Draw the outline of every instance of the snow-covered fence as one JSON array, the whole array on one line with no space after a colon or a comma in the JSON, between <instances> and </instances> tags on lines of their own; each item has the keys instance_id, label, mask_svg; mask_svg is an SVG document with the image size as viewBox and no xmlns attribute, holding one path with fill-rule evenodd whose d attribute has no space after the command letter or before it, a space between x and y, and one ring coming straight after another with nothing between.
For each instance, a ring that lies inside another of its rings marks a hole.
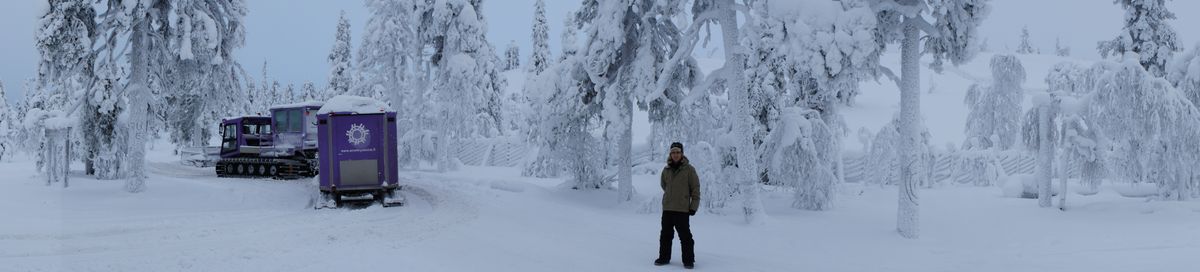
<instances>
[{"instance_id":1,"label":"snow-covered fence","mask_svg":"<svg viewBox=\"0 0 1200 272\"><path fill-rule=\"evenodd\" d=\"M531 154L527 151L532 147L527 143L515 137L505 137L501 138L491 138L467 140L461 140L456 144L451 147L452 154L460 160L464 165L481 166L489 166L512 167L520 166Z\"/></svg>"},{"instance_id":2,"label":"snow-covered fence","mask_svg":"<svg viewBox=\"0 0 1200 272\"><path fill-rule=\"evenodd\" d=\"M955 167L964 157L958 152L939 152L934 154L930 177L935 184L950 181L957 183L970 183L972 179L971 173L960 171L955 171ZM1030 174L1034 172L1035 161L1032 155L1016 152L996 152L995 157L1006 174L1010 175L1019 174ZM870 175L868 169L868 158L863 154L856 154L844 153L845 181L851 183L866 182ZM876 182L886 184L888 182Z\"/></svg>"}]
</instances>

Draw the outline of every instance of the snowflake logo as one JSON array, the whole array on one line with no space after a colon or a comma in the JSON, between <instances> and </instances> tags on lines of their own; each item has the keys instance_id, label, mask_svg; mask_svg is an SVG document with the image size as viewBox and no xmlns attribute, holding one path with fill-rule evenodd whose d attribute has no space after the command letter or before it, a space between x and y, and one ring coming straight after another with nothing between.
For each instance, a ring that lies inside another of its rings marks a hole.
<instances>
[{"instance_id":1,"label":"snowflake logo","mask_svg":"<svg viewBox=\"0 0 1200 272\"><path fill-rule=\"evenodd\" d=\"M370 131L365 128L365 125L361 124L352 124L350 129L345 133L348 138L348 142L353 145L361 145L366 143L368 139Z\"/></svg>"}]
</instances>

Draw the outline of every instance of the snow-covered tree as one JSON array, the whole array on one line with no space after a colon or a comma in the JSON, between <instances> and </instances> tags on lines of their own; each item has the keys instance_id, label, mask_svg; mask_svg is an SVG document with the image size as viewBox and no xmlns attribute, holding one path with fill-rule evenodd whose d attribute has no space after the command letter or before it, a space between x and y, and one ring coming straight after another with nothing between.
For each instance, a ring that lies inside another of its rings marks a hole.
<instances>
[{"instance_id":1,"label":"snow-covered tree","mask_svg":"<svg viewBox=\"0 0 1200 272\"><path fill-rule=\"evenodd\" d=\"M247 11L244 1L194 0L172 1L168 14L168 43L172 54L163 61L172 73L168 73L163 84L167 87L161 92L166 105L162 112L173 143L183 146L204 146L214 133L215 126L223 117L241 114L247 99L242 87L246 79L240 64L234 59L234 51L244 44L245 32L243 20Z\"/></svg>"},{"instance_id":2,"label":"snow-covered tree","mask_svg":"<svg viewBox=\"0 0 1200 272\"><path fill-rule=\"evenodd\" d=\"M310 81L306 81L302 86L300 91L301 101L322 101L319 93L316 88L314 83Z\"/></svg>"},{"instance_id":3,"label":"snow-covered tree","mask_svg":"<svg viewBox=\"0 0 1200 272\"><path fill-rule=\"evenodd\" d=\"M1066 57L1070 56L1071 52L1071 48L1068 46L1064 46L1061 44L1061 40L1060 38L1056 38L1055 49L1055 54L1058 56L1062 57Z\"/></svg>"},{"instance_id":4,"label":"snow-covered tree","mask_svg":"<svg viewBox=\"0 0 1200 272\"><path fill-rule=\"evenodd\" d=\"M993 80L990 84L976 83L969 88L964 102L969 110L965 132L967 137L960 151L955 153L957 157L952 177L958 177L960 173L966 174L968 180L959 182L969 182L978 186L990 186L997 183L1005 174L999 164L997 151L1013 149L1021 132L1021 103L1024 97L1024 91L1021 86L1026 77L1024 68L1016 57L1011 55L996 55L991 59L992 76Z\"/></svg>"},{"instance_id":5,"label":"snow-covered tree","mask_svg":"<svg viewBox=\"0 0 1200 272\"><path fill-rule=\"evenodd\" d=\"M125 189L130 192L139 192L145 190L145 151L155 114L164 108L163 91L171 81L167 67L173 64L173 57L182 56L177 48L170 46L178 26L168 19L174 17L173 2L162 0L132 1L104 0L105 11L100 13L97 28L100 33L98 41L95 67L98 83L92 86L103 96L111 94L114 100L111 106L113 110L107 110L108 105L102 106L105 110L116 114L116 121L112 127L115 135L113 144L104 147L111 148L112 152L101 151L102 156L112 156L116 164L103 166L117 177L126 179Z\"/></svg>"},{"instance_id":6,"label":"snow-covered tree","mask_svg":"<svg viewBox=\"0 0 1200 272\"><path fill-rule=\"evenodd\" d=\"M563 99L564 95L557 94L557 92L580 92L584 90L574 89L569 90L545 89L549 86L557 86L549 83L566 78L570 78L575 75L572 71L575 60L567 61L578 52L576 43L577 35L576 30L580 27L575 19L575 12L568 12L565 17L561 38L562 53L557 63L548 62L543 71L554 69L548 77L540 80L544 84L538 84L530 79L541 79L541 72L529 74L523 90L528 105L525 123L529 126L526 132L527 140L538 146L536 155L529 161L524 164L522 175L537 177L557 177L564 168L562 159L558 158L561 151L557 142L569 140L562 127L568 127L567 123L587 121L587 118L574 118L570 117L552 122L550 126L545 125L546 113L548 109L542 103L551 102L551 98ZM537 18L535 13L534 39L535 47L533 54L537 54ZM580 177L582 173L572 173L576 180L589 180ZM571 114L589 115L589 111L581 110ZM530 69L537 68L530 65ZM530 64L535 61L531 58ZM581 169L577 167L572 169Z\"/></svg>"},{"instance_id":7,"label":"snow-covered tree","mask_svg":"<svg viewBox=\"0 0 1200 272\"><path fill-rule=\"evenodd\" d=\"M812 210L826 210L832 208L833 199L838 181L838 175L831 165L836 159L835 154L840 147L828 141L835 139L833 131L820 118L821 114L814 110L796 107L783 109L780 119L780 126L771 132L770 141L779 144L771 146L769 172L772 181L786 184L796 187L795 197L792 205L796 208Z\"/></svg>"},{"instance_id":8,"label":"snow-covered tree","mask_svg":"<svg viewBox=\"0 0 1200 272\"><path fill-rule=\"evenodd\" d=\"M673 2L630 0L616 1L585 1L575 17L578 26L582 26L587 39L577 56L583 60L575 63L587 75L577 84L591 85L597 94L604 134L603 138L613 143L614 149L610 164L615 166L619 202L629 201L633 199L632 176L632 124L634 104L641 106L659 96L658 80L671 81L662 85L678 85L682 81L679 75L664 71L662 67L679 64L667 63L672 48L676 47L679 31L669 19L680 12L679 3ZM583 184L579 187L600 187L593 184Z\"/></svg>"},{"instance_id":9,"label":"snow-covered tree","mask_svg":"<svg viewBox=\"0 0 1200 272\"><path fill-rule=\"evenodd\" d=\"M916 186L927 187L933 183L929 177L931 174L926 166L930 164L931 150L929 143L931 135L926 128L920 134L917 154L912 162L905 161L900 152L905 139L901 137L899 127L900 121L898 113L890 122L874 134L870 141L870 145L866 147L867 151L864 174L866 183L886 185L900 185L902 168L907 163L912 163L915 169L914 174L922 182Z\"/></svg>"},{"instance_id":10,"label":"snow-covered tree","mask_svg":"<svg viewBox=\"0 0 1200 272\"><path fill-rule=\"evenodd\" d=\"M1024 26L1021 33L1020 38L1020 43L1017 48L1016 53L1021 54L1034 54L1037 52L1031 44L1030 39L1030 35L1029 31L1028 26Z\"/></svg>"},{"instance_id":11,"label":"snow-covered tree","mask_svg":"<svg viewBox=\"0 0 1200 272\"><path fill-rule=\"evenodd\" d=\"M295 103L300 102L303 98L303 94L298 92L296 88L294 83L288 83L286 87L283 92L283 104Z\"/></svg>"},{"instance_id":12,"label":"snow-covered tree","mask_svg":"<svg viewBox=\"0 0 1200 272\"><path fill-rule=\"evenodd\" d=\"M1022 87L1026 77L1025 70L1019 59L1011 55L996 55L991 59L992 79L991 84L975 84L971 86L965 99L969 110L966 129L967 142L963 142L963 149L987 149L995 147L1000 150L1007 150L1013 148L1020 133L1021 103L1024 97L1024 91ZM997 138L1000 142L992 142L993 138Z\"/></svg>"},{"instance_id":13,"label":"snow-covered tree","mask_svg":"<svg viewBox=\"0 0 1200 272\"><path fill-rule=\"evenodd\" d=\"M766 111L766 116L758 116L760 130L755 134L775 133L780 130L785 131L796 122L809 122L813 128L793 130L804 134L792 137L764 138L764 147L755 147L760 150L777 150L773 146L783 147L792 146L791 153L782 156L766 152L760 154L769 182L776 184L795 184L797 192L794 207L821 210L831 208L832 193L842 178L840 161L841 135L845 134L845 127L837 110L843 105L851 104L858 91L858 82L873 78L880 50L874 39L875 18L869 9L832 2L826 3L815 2L798 5L793 3L777 4L768 3L754 6L751 16L754 25L745 27L750 55L745 75L754 104ZM772 167L782 166L808 173L828 173L798 179ZM778 160L806 158L807 163L796 165ZM799 145L792 139L805 139L813 145ZM822 14L828 16L809 16L812 14Z\"/></svg>"},{"instance_id":14,"label":"snow-covered tree","mask_svg":"<svg viewBox=\"0 0 1200 272\"><path fill-rule=\"evenodd\" d=\"M1027 123L1025 131L1025 146L1036 151L1036 161L1037 167L1035 171L1039 206L1049 208L1052 204L1052 196L1051 181L1054 174L1056 159L1055 155L1057 146L1058 131L1054 128L1055 116L1061 104L1056 101L1047 92L1034 96L1034 105L1027 115Z\"/></svg>"},{"instance_id":15,"label":"snow-covered tree","mask_svg":"<svg viewBox=\"0 0 1200 272\"><path fill-rule=\"evenodd\" d=\"M1184 200L1200 197L1200 180L1195 165L1200 164L1200 142L1193 140L1200 137L1200 110L1168 82L1144 70L1139 60L1127 59L1119 63L1098 63L1102 68L1092 70L1103 73L1096 76L1096 90L1091 103L1092 112L1087 117L1109 141L1116 145L1109 150L1116 150L1109 157L1116 166L1111 168L1121 177L1136 181L1153 182L1159 184L1159 198L1170 200ZM1125 167L1132 165L1142 167Z\"/></svg>"},{"instance_id":16,"label":"snow-covered tree","mask_svg":"<svg viewBox=\"0 0 1200 272\"><path fill-rule=\"evenodd\" d=\"M345 11L341 11L338 21L334 44L327 58L330 65L330 72L328 78L328 85L323 99L327 99L337 95L341 95L348 94L350 89L353 85L350 68L351 68L351 41L350 26Z\"/></svg>"},{"instance_id":17,"label":"snow-covered tree","mask_svg":"<svg viewBox=\"0 0 1200 272\"><path fill-rule=\"evenodd\" d=\"M78 105L73 110L80 120L78 149L87 174L97 174L95 164L115 165L115 159L108 150L115 136L112 130L116 115L112 104L116 102L110 92L91 92L93 84L96 80L93 66L95 54L91 47L98 34L95 9L88 1L77 0L73 1L51 1L48 13L42 16L36 37L40 60L38 66L36 94L43 90L73 96ZM115 169L111 167L102 167L106 171L99 173L101 178L115 178ZM14 125L20 123L22 119L12 121ZM106 152L107 156L100 156L103 148ZM42 102L27 100L26 104ZM27 89L27 94L32 93L31 89ZM90 92L94 95L83 95ZM22 109L21 115L27 109Z\"/></svg>"},{"instance_id":18,"label":"snow-covered tree","mask_svg":"<svg viewBox=\"0 0 1200 272\"><path fill-rule=\"evenodd\" d=\"M530 57L526 64L526 70L534 74L539 74L545 70L551 60L549 48L549 29L548 22L545 15L545 5L544 0L536 0L531 36L532 47L530 51Z\"/></svg>"},{"instance_id":19,"label":"snow-covered tree","mask_svg":"<svg viewBox=\"0 0 1200 272\"><path fill-rule=\"evenodd\" d=\"M409 102L426 101L418 97L411 97L413 80L420 79L414 74L416 67L416 59L420 55L414 20L413 2L409 1L385 0L366 0L366 6L370 14L366 22L355 68L358 77L353 92L361 95L383 99L399 111L399 116L414 116L413 111L419 108ZM319 97L324 100L329 97Z\"/></svg>"},{"instance_id":20,"label":"snow-covered tree","mask_svg":"<svg viewBox=\"0 0 1200 272\"><path fill-rule=\"evenodd\" d=\"M8 102L7 95L5 91L3 81L0 81L0 100L0 161L3 161L4 157L10 152L13 147L12 144L11 133L14 128L13 123L13 114Z\"/></svg>"},{"instance_id":21,"label":"snow-covered tree","mask_svg":"<svg viewBox=\"0 0 1200 272\"><path fill-rule=\"evenodd\" d=\"M578 26L576 25L575 12L567 12L569 13L565 16L563 29L561 35L561 47L562 53L560 56L560 60L565 59L576 54L579 49L577 43L578 36L577 31Z\"/></svg>"},{"instance_id":22,"label":"snow-covered tree","mask_svg":"<svg viewBox=\"0 0 1200 272\"><path fill-rule=\"evenodd\" d=\"M906 238L919 238L919 211L917 185L921 183L915 176L919 125L919 89L919 58L924 54L933 54L935 64L947 59L957 65L968 60L973 56L978 37L975 32L988 11L987 0L870 0L870 5L876 12L878 23L876 38L881 45L900 41L901 59L901 72L897 82L901 92L901 110L898 128L902 142L899 154L905 163L901 168L897 228L900 235ZM920 49L920 41L924 41L924 50ZM927 34L923 39L921 33Z\"/></svg>"},{"instance_id":23,"label":"snow-covered tree","mask_svg":"<svg viewBox=\"0 0 1200 272\"><path fill-rule=\"evenodd\" d=\"M414 91L407 99L429 104L414 115L414 129L404 138L413 139L429 136L436 137L436 163L441 171L454 168L454 159L449 149L451 140L469 139L503 134L502 92L507 84L499 69L500 60L495 56L495 49L486 40L487 24L480 10L482 3L476 0L446 0L442 1L415 1L413 10L418 22L413 26L417 29L421 65L415 74L421 77L415 81Z\"/></svg>"},{"instance_id":24,"label":"snow-covered tree","mask_svg":"<svg viewBox=\"0 0 1200 272\"><path fill-rule=\"evenodd\" d=\"M1101 55L1105 57L1132 52L1138 54L1141 65L1154 76L1165 76L1165 66L1175 52L1180 50L1179 41L1175 31L1168 21L1176 18L1175 14L1165 4L1166 0L1114 0L1114 4L1120 4L1125 11L1123 27L1115 39L1098 42L1098 49Z\"/></svg>"},{"instance_id":25,"label":"snow-covered tree","mask_svg":"<svg viewBox=\"0 0 1200 272\"><path fill-rule=\"evenodd\" d=\"M512 70L520 68L520 64L519 57L520 59L519 47L514 39L507 46L504 55L503 70L506 71Z\"/></svg>"},{"instance_id":26,"label":"snow-covered tree","mask_svg":"<svg viewBox=\"0 0 1200 272\"><path fill-rule=\"evenodd\" d=\"M1184 53L1178 54L1168 66L1167 79L1173 83L1175 87L1184 93L1185 97L1189 99L1194 105L1200 105L1200 42L1193 49Z\"/></svg>"}]
</instances>

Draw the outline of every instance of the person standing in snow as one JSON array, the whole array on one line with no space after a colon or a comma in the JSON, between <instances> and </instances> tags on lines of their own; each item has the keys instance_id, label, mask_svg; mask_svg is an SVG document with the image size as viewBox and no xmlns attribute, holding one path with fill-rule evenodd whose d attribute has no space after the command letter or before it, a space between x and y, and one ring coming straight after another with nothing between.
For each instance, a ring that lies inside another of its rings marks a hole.
<instances>
[{"instance_id":1,"label":"person standing in snow","mask_svg":"<svg viewBox=\"0 0 1200 272\"><path fill-rule=\"evenodd\" d=\"M681 241L682 257L685 268L692 269L695 261L693 236L690 230L689 217L695 215L699 205L700 197L700 187L698 177L695 170L689 163L687 158L683 153L683 145L677 141L670 145L670 153L666 167L662 171L660 184L664 192L662 199L663 206L662 227L660 234L660 242L659 257L653 262L657 266L667 265L670 261L674 231L678 231Z\"/></svg>"}]
</instances>

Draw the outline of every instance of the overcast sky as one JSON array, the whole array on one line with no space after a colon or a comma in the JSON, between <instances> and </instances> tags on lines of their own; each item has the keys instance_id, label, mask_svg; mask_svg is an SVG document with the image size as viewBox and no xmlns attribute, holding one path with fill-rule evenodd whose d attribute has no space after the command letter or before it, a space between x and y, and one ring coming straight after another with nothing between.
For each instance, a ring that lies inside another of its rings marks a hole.
<instances>
[{"instance_id":1,"label":"overcast sky","mask_svg":"<svg viewBox=\"0 0 1200 272\"><path fill-rule=\"evenodd\" d=\"M338 14L344 9L350 19L355 48L360 41L367 12L361 1L345 0L247 0L248 5L246 45L237 52L238 59L251 75L259 78L263 61L268 62L268 75L284 84L293 83L298 86L309 80L320 85L325 84L329 66L325 60L332 45ZM1064 45L1070 46L1074 57L1089 59L1099 58L1095 48L1097 41L1114 37L1122 25L1123 11L1109 0L992 0L992 13L979 30L989 43L989 49L1002 52L1015 50L1021 28L1028 25L1032 43L1046 53L1052 52L1056 38L1061 38ZM0 6L0 76L10 101L17 100L23 92L23 81L34 76L37 58L33 42L42 1L32 0L10 0ZM524 63L528 52L534 0L486 0L483 14L489 21L489 39L497 50L503 50L509 42L514 40L520 45ZM1200 30L1188 26L1200 25L1200 0L1175 0L1168 3L1178 18L1172 23L1186 49L1193 48L1200 37ZM580 0L550 0L546 1L552 51L556 55L565 14L577 8Z\"/></svg>"}]
</instances>

